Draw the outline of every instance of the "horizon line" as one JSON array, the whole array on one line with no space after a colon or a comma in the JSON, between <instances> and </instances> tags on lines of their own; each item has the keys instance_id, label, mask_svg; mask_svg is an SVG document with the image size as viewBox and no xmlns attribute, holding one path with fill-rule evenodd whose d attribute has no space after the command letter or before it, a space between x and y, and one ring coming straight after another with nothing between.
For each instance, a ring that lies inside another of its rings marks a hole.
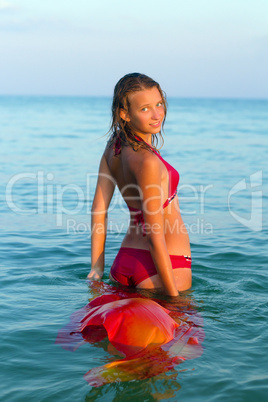
<instances>
[{"instance_id":1,"label":"horizon line","mask_svg":"<svg viewBox=\"0 0 268 402\"><path fill-rule=\"evenodd\" d=\"M214 100L254 100L267 101L268 97L255 97L257 96L252 97L232 96L225 96L217 95L219 96L193 95L195 96L187 95L172 95L167 97L167 99L179 99ZM90 95L58 94L0 94L0 97L28 97L59 98L103 98L112 99L113 95Z\"/></svg>"}]
</instances>

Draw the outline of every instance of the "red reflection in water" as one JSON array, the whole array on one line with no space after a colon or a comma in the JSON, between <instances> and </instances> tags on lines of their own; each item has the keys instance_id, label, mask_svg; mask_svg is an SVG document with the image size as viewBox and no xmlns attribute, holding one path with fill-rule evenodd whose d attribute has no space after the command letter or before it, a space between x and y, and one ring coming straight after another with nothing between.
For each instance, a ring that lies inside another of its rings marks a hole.
<instances>
[{"instance_id":1,"label":"red reflection in water","mask_svg":"<svg viewBox=\"0 0 268 402\"><path fill-rule=\"evenodd\" d=\"M204 339L203 321L191 300L183 299L171 304L163 300L151 300L131 291L119 289L101 282L91 282L91 288L96 297L86 306L72 314L69 323L59 331L56 342L66 349L73 351L86 342L93 343L99 342L108 336L109 341L112 346L110 350L115 348L124 358L93 369L84 375L86 380L91 386L97 387L109 383L115 382L146 379L168 371L184 361L201 356L203 349L201 344Z\"/></svg>"}]
</instances>

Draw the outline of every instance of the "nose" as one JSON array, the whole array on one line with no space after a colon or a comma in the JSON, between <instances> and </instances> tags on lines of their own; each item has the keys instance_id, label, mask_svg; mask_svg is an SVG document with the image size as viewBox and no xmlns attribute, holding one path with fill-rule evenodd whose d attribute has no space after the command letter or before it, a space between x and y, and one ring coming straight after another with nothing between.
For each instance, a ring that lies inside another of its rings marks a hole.
<instances>
[{"instance_id":1,"label":"nose","mask_svg":"<svg viewBox=\"0 0 268 402\"><path fill-rule=\"evenodd\" d=\"M153 108L152 115L152 119L157 120L159 120L161 117L161 112L159 108Z\"/></svg>"}]
</instances>

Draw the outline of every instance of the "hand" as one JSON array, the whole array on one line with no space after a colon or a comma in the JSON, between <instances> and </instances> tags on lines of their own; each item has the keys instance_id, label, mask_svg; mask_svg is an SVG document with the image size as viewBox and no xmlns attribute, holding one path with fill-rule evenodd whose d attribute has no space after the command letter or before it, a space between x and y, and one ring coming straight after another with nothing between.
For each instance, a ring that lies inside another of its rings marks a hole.
<instances>
[{"instance_id":1,"label":"hand","mask_svg":"<svg viewBox=\"0 0 268 402\"><path fill-rule=\"evenodd\" d=\"M103 275L103 271L101 269L97 268L92 268L90 272L87 276L87 279L99 281L97 280L101 280Z\"/></svg>"}]
</instances>

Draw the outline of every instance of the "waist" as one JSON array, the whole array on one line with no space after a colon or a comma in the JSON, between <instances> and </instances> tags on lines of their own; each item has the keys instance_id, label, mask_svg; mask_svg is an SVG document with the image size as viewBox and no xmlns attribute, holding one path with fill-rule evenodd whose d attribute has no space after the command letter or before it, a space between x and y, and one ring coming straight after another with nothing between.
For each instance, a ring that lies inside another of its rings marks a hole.
<instances>
[{"instance_id":1,"label":"waist","mask_svg":"<svg viewBox=\"0 0 268 402\"><path fill-rule=\"evenodd\" d=\"M176 255L181 255L190 256L191 254L190 244L189 237L188 233L183 221L180 216L179 212L175 210L173 216L168 214L166 218L164 218L164 228L162 225L160 229L155 226L151 228L151 229L147 227L148 225L143 226L134 224L133 219L129 222L130 225L126 233L122 243L122 247L136 248L139 249L149 250L149 245L150 231L156 234L157 230L164 231L164 235L166 244L169 254Z\"/></svg>"},{"instance_id":2,"label":"waist","mask_svg":"<svg viewBox=\"0 0 268 402\"><path fill-rule=\"evenodd\" d=\"M141 225L142 229L143 236L147 235L146 234L146 229L149 229L150 231L150 228L145 228L145 224L143 212L142 210L127 205L130 212L134 212L133 223L138 226ZM164 210L173 200L176 197L177 193L178 192L174 192L165 202L162 207L163 207Z\"/></svg>"}]
</instances>

